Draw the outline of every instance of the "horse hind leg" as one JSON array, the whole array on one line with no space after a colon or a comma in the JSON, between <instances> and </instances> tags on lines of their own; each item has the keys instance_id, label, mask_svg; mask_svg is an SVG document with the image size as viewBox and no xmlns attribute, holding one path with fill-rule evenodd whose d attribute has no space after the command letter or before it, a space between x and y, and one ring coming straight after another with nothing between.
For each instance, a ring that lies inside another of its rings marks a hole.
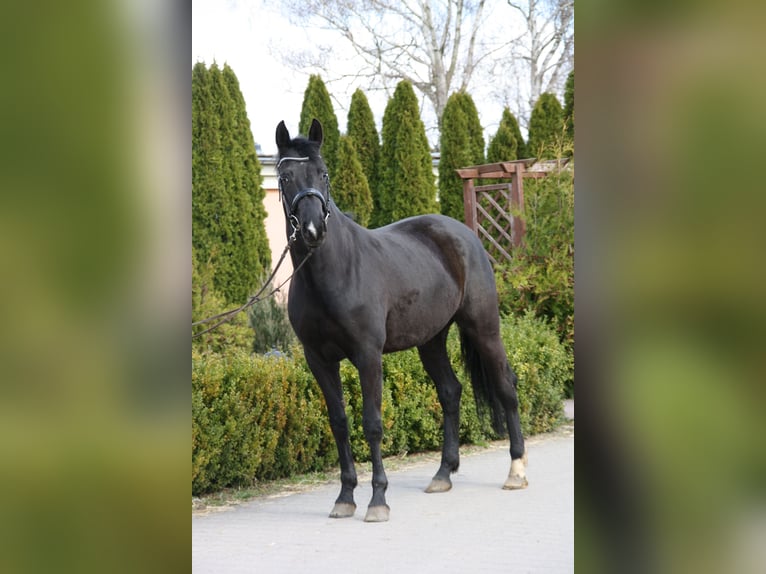
<instances>
[{"instance_id":1,"label":"horse hind leg","mask_svg":"<svg viewBox=\"0 0 766 574\"><path fill-rule=\"evenodd\" d=\"M511 467L503 488L509 490L522 489L528 486L526 474L527 457L518 409L517 378L508 362L506 353L498 329L476 329L464 324L461 329L463 348L471 375L475 395L481 400L487 401L494 410L498 402L504 412L510 443Z\"/></svg>"},{"instance_id":2,"label":"horse hind leg","mask_svg":"<svg viewBox=\"0 0 766 574\"><path fill-rule=\"evenodd\" d=\"M449 491L452 487L450 475L458 470L459 464L459 430L460 400L462 392L462 387L451 366L446 346L448 328L434 338L418 348L421 360L427 373L435 383L439 399L442 407L444 422L444 437L441 464L437 472L425 492L432 493Z\"/></svg>"},{"instance_id":3,"label":"horse hind leg","mask_svg":"<svg viewBox=\"0 0 766 574\"><path fill-rule=\"evenodd\" d=\"M506 370L508 375L502 379L511 383L507 385L500 385L500 396L506 412L506 421L511 444L511 465L508 476L502 488L508 490L525 489L528 485L526 470L528 459L520 426L520 418L518 413L517 378L506 359Z\"/></svg>"}]
</instances>

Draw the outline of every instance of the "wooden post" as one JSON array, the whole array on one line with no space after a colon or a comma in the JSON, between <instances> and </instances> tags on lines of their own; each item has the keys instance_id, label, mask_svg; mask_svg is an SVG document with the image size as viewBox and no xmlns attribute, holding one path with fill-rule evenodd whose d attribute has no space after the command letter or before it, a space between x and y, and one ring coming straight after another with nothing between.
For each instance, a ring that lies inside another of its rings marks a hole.
<instances>
[{"instance_id":1,"label":"wooden post","mask_svg":"<svg viewBox=\"0 0 766 574\"><path fill-rule=\"evenodd\" d=\"M476 200L473 179L467 179L463 181L464 205L464 220L466 225L475 232L477 231Z\"/></svg>"},{"instance_id":2,"label":"wooden post","mask_svg":"<svg viewBox=\"0 0 766 574\"><path fill-rule=\"evenodd\" d=\"M511 199L512 209L517 210L523 214L524 208L523 183L524 171L524 166L521 162L514 165L514 173L511 180ZM513 227L512 240L514 248L522 245L526 231L526 226L523 216L513 215Z\"/></svg>"},{"instance_id":3,"label":"wooden post","mask_svg":"<svg viewBox=\"0 0 766 574\"><path fill-rule=\"evenodd\" d=\"M476 169L459 169L456 170L463 181L464 207L464 222L472 231L477 232L478 228L476 209L476 199L473 178L477 177L478 173Z\"/></svg>"}]
</instances>

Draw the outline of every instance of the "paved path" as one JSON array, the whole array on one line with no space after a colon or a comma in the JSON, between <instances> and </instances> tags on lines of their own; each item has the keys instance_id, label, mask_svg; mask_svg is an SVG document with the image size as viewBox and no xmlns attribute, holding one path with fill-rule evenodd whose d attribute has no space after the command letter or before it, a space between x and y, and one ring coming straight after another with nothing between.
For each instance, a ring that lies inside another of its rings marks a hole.
<instances>
[{"instance_id":1,"label":"paved path","mask_svg":"<svg viewBox=\"0 0 766 574\"><path fill-rule=\"evenodd\" d=\"M356 490L357 511L353 519L329 519L328 515L339 489L339 483L318 487L308 492L251 501L228 511L192 517L193 571L200 573L333 573L342 572L439 574L484 572L549 573L574 572L574 444L573 431L566 429L555 434L527 440L529 488L521 491L505 491L500 488L511 464L507 448L499 443L482 452L461 457L461 468L453 477L453 489L446 494L423 493L439 463L421 463L404 470L388 472L389 486L387 497L391 510L390 522L378 524L362 522L371 493L368 474Z\"/></svg>"}]
</instances>

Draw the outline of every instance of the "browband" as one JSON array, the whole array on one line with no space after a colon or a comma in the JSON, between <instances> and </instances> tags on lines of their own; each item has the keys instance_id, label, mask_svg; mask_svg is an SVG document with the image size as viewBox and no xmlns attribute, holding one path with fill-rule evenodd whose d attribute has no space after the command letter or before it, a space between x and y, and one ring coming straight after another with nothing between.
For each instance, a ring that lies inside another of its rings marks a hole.
<instances>
[{"instance_id":1,"label":"browband","mask_svg":"<svg viewBox=\"0 0 766 574\"><path fill-rule=\"evenodd\" d=\"M287 156L289 157L284 157L279 160L276 166L277 171L278 170L282 163L289 160L292 161L298 161L302 162L309 161L310 157L291 157Z\"/></svg>"}]
</instances>

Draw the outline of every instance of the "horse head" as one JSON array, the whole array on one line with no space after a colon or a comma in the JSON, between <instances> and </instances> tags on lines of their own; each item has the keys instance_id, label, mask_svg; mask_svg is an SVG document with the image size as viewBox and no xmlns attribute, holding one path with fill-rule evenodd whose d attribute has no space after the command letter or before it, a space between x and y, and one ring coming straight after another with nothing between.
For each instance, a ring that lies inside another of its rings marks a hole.
<instances>
[{"instance_id":1,"label":"horse head","mask_svg":"<svg viewBox=\"0 0 766 574\"><path fill-rule=\"evenodd\" d=\"M278 125L276 131L276 140L279 158L276 169L281 200L283 204L286 217L293 229L299 233L306 246L312 249L319 247L325 239L329 214L330 188L327 168L319 152L323 141L323 132L321 124L317 119L313 119L309 132L308 138L298 137L291 139L283 120Z\"/></svg>"}]
</instances>

